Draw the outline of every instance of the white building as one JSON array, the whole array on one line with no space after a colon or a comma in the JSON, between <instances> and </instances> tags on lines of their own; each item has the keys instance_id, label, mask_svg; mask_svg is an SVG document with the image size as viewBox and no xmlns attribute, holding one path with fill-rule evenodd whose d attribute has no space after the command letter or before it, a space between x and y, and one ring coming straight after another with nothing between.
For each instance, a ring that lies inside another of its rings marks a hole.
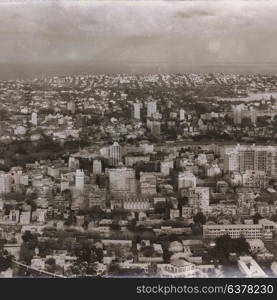
<instances>
[{"instance_id":1,"label":"white building","mask_svg":"<svg viewBox=\"0 0 277 300\"><path fill-rule=\"evenodd\" d=\"M37 126L38 123L37 118L37 113L36 112L32 112L31 119L31 123L36 126Z\"/></svg>"},{"instance_id":2,"label":"white building","mask_svg":"<svg viewBox=\"0 0 277 300\"><path fill-rule=\"evenodd\" d=\"M157 192L156 188L157 186L157 174L152 172L140 172L140 185L141 193L144 194L156 194Z\"/></svg>"},{"instance_id":3,"label":"white building","mask_svg":"<svg viewBox=\"0 0 277 300\"><path fill-rule=\"evenodd\" d=\"M121 167L123 168L109 169L107 171L109 179L109 187L111 192L114 193L136 193L136 187L135 170L131 168Z\"/></svg>"},{"instance_id":4,"label":"white building","mask_svg":"<svg viewBox=\"0 0 277 300\"><path fill-rule=\"evenodd\" d=\"M197 158L197 162L199 166L202 166L207 164L207 158L206 154L202 153L200 154L199 154Z\"/></svg>"},{"instance_id":5,"label":"white building","mask_svg":"<svg viewBox=\"0 0 277 300\"><path fill-rule=\"evenodd\" d=\"M174 161L172 160L165 160L167 161L162 161L161 164L161 173L166 176L168 176L169 175L171 170L173 169L174 165Z\"/></svg>"},{"instance_id":6,"label":"white building","mask_svg":"<svg viewBox=\"0 0 277 300\"><path fill-rule=\"evenodd\" d=\"M256 108L251 107L250 110L250 116L251 122L252 124L256 124L257 120L257 113L255 109Z\"/></svg>"},{"instance_id":7,"label":"white building","mask_svg":"<svg viewBox=\"0 0 277 300\"><path fill-rule=\"evenodd\" d=\"M175 259L177 260L173 261L169 264L157 264L157 271L159 275L163 277L176 278L189 277L193 277L197 269L196 269L195 265L184 260L180 259Z\"/></svg>"},{"instance_id":8,"label":"white building","mask_svg":"<svg viewBox=\"0 0 277 300\"><path fill-rule=\"evenodd\" d=\"M147 103L147 116L150 117L155 113L156 113L157 109L157 105L155 101L151 101Z\"/></svg>"},{"instance_id":9,"label":"white building","mask_svg":"<svg viewBox=\"0 0 277 300\"><path fill-rule=\"evenodd\" d=\"M139 103L134 103L134 119L139 120L140 120L140 116L141 104Z\"/></svg>"},{"instance_id":10,"label":"white building","mask_svg":"<svg viewBox=\"0 0 277 300\"><path fill-rule=\"evenodd\" d=\"M229 234L228 235L232 238L239 238L242 236L247 239L261 239L263 236L263 226L259 224L250 225L242 224L235 224L229 225L231 224L224 225L226 224L219 225L215 224L217 225L203 225L203 238L207 238L214 239L221 236Z\"/></svg>"},{"instance_id":11,"label":"white building","mask_svg":"<svg viewBox=\"0 0 277 300\"><path fill-rule=\"evenodd\" d=\"M102 172L102 164L101 160L96 159L94 160L93 161L93 174L101 174Z\"/></svg>"},{"instance_id":12,"label":"white building","mask_svg":"<svg viewBox=\"0 0 277 300\"><path fill-rule=\"evenodd\" d=\"M223 168L225 172L238 171L239 169L239 158L237 153L227 153L229 154L225 154L223 160L224 158L224 163Z\"/></svg>"},{"instance_id":13,"label":"white building","mask_svg":"<svg viewBox=\"0 0 277 300\"><path fill-rule=\"evenodd\" d=\"M186 172L179 173L178 178L178 188L179 190L183 188L195 188L196 186L196 177L189 171L184 171Z\"/></svg>"},{"instance_id":14,"label":"white building","mask_svg":"<svg viewBox=\"0 0 277 300\"><path fill-rule=\"evenodd\" d=\"M23 211L25 212L21 212L20 217L20 224L26 225L30 224L31 218L31 211Z\"/></svg>"},{"instance_id":15,"label":"white building","mask_svg":"<svg viewBox=\"0 0 277 300\"><path fill-rule=\"evenodd\" d=\"M247 241L250 247L251 253L253 253L254 254L265 250L265 246L263 241L260 239L251 239L247 240Z\"/></svg>"},{"instance_id":16,"label":"white building","mask_svg":"<svg viewBox=\"0 0 277 300\"><path fill-rule=\"evenodd\" d=\"M183 121L185 118L185 113L184 109L180 109L180 121Z\"/></svg>"},{"instance_id":17,"label":"white building","mask_svg":"<svg viewBox=\"0 0 277 300\"><path fill-rule=\"evenodd\" d=\"M258 263L250 256L240 256L238 262L238 266L241 272L247 277L251 277L251 278L255 277L260 278L267 277L266 273L262 270Z\"/></svg>"},{"instance_id":18,"label":"white building","mask_svg":"<svg viewBox=\"0 0 277 300\"><path fill-rule=\"evenodd\" d=\"M207 167L206 171L207 175L207 177L215 177L220 175L221 174L221 170L218 166L217 164L212 164L212 165Z\"/></svg>"},{"instance_id":19,"label":"white building","mask_svg":"<svg viewBox=\"0 0 277 300\"><path fill-rule=\"evenodd\" d=\"M0 171L0 194L4 194L12 192L11 191L12 180L12 176L11 175L6 173L2 171Z\"/></svg>"},{"instance_id":20,"label":"white building","mask_svg":"<svg viewBox=\"0 0 277 300\"><path fill-rule=\"evenodd\" d=\"M84 174L83 170L78 169L76 170L75 179L75 188L78 190L83 191L84 187L85 178L85 174Z\"/></svg>"},{"instance_id":21,"label":"white building","mask_svg":"<svg viewBox=\"0 0 277 300\"><path fill-rule=\"evenodd\" d=\"M114 142L109 148L108 155L109 153L110 164L113 166L117 166L121 161L122 163L122 150L120 145L116 142Z\"/></svg>"},{"instance_id":22,"label":"white building","mask_svg":"<svg viewBox=\"0 0 277 300\"><path fill-rule=\"evenodd\" d=\"M241 124L243 116L244 106L245 105L236 105L233 109L233 120L234 124L238 125Z\"/></svg>"}]
</instances>

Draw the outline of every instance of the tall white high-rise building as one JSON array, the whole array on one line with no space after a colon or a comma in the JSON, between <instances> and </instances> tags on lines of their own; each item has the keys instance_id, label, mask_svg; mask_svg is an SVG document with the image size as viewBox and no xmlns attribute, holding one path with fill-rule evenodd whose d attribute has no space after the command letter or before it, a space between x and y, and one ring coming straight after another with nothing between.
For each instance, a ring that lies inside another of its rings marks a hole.
<instances>
[{"instance_id":1,"label":"tall white high-rise building","mask_svg":"<svg viewBox=\"0 0 277 300\"><path fill-rule=\"evenodd\" d=\"M180 109L180 121L184 120L185 118L185 113L184 109Z\"/></svg>"},{"instance_id":2,"label":"tall white high-rise building","mask_svg":"<svg viewBox=\"0 0 277 300\"><path fill-rule=\"evenodd\" d=\"M67 103L67 107L68 111L70 111L73 115L75 113L76 109L76 105L74 100L72 100Z\"/></svg>"},{"instance_id":3,"label":"tall white high-rise building","mask_svg":"<svg viewBox=\"0 0 277 300\"><path fill-rule=\"evenodd\" d=\"M78 190L82 191L84 189L85 175L83 171L83 170L78 169L76 170L75 179L75 188Z\"/></svg>"},{"instance_id":4,"label":"tall white high-rise building","mask_svg":"<svg viewBox=\"0 0 277 300\"><path fill-rule=\"evenodd\" d=\"M77 158L70 156L68 162L69 169L70 168L75 169L79 168L79 160Z\"/></svg>"},{"instance_id":5,"label":"tall white high-rise building","mask_svg":"<svg viewBox=\"0 0 277 300\"><path fill-rule=\"evenodd\" d=\"M150 120L150 123L149 123L151 134L155 136L159 136L161 133L161 122L158 120Z\"/></svg>"},{"instance_id":6,"label":"tall white high-rise building","mask_svg":"<svg viewBox=\"0 0 277 300\"><path fill-rule=\"evenodd\" d=\"M93 161L93 174L101 174L102 172L102 163L100 159L96 159L94 160Z\"/></svg>"},{"instance_id":7,"label":"tall white high-rise building","mask_svg":"<svg viewBox=\"0 0 277 300\"><path fill-rule=\"evenodd\" d=\"M122 163L122 149L120 145L116 142L114 142L109 148L109 154L110 164L113 166L117 166L121 161Z\"/></svg>"},{"instance_id":8,"label":"tall white high-rise building","mask_svg":"<svg viewBox=\"0 0 277 300\"><path fill-rule=\"evenodd\" d=\"M234 124L238 125L241 124L243 116L243 111L244 107L242 105L238 105L233 108L233 120Z\"/></svg>"},{"instance_id":9,"label":"tall white high-rise building","mask_svg":"<svg viewBox=\"0 0 277 300\"><path fill-rule=\"evenodd\" d=\"M167 176L171 173L170 172L174 167L174 161L170 159L171 160L166 160L161 162L161 173L166 176Z\"/></svg>"},{"instance_id":10,"label":"tall white high-rise building","mask_svg":"<svg viewBox=\"0 0 277 300\"><path fill-rule=\"evenodd\" d=\"M139 103L134 103L134 109L133 107L134 111L134 119L139 120L140 120L140 116L141 104Z\"/></svg>"},{"instance_id":11,"label":"tall white high-rise building","mask_svg":"<svg viewBox=\"0 0 277 300\"><path fill-rule=\"evenodd\" d=\"M156 113L157 109L157 105L155 101L151 101L147 103L147 116L150 117L155 113Z\"/></svg>"},{"instance_id":12,"label":"tall white high-rise building","mask_svg":"<svg viewBox=\"0 0 277 300\"><path fill-rule=\"evenodd\" d=\"M36 112L32 112L31 119L31 123L36 126L37 126L37 113Z\"/></svg>"},{"instance_id":13,"label":"tall white high-rise building","mask_svg":"<svg viewBox=\"0 0 277 300\"><path fill-rule=\"evenodd\" d=\"M257 114L256 110L252 107L251 106L250 113L251 123L254 124L256 124L257 120Z\"/></svg>"},{"instance_id":14,"label":"tall white high-rise building","mask_svg":"<svg viewBox=\"0 0 277 300\"><path fill-rule=\"evenodd\" d=\"M243 145L238 145L232 149L228 151L223 155L224 161L224 171L238 171L243 173L247 170L260 171L264 171L268 174L275 174L276 170L276 148L272 146Z\"/></svg>"},{"instance_id":15,"label":"tall white high-rise building","mask_svg":"<svg viewBox=\"0 0 277 300\"><path fill-rule=\"evenodd\" d=\"M9 174L4 173L6 172L0 171L0 194L4 194L9 193L11 192L12 178L13 177Z\"/></svg>"}]
</instances>

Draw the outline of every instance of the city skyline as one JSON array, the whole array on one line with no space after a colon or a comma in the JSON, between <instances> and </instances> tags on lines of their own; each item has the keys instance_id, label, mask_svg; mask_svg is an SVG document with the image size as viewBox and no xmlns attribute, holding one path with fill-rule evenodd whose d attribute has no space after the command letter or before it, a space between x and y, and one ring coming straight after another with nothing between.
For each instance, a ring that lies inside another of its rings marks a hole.
<instances>
[{"instance_id":1,"label":"city skyline","mask_svg":"<svg viewBox=\"0 0 277 300\"><path fill-rule=\"evenodd\" d=\"M100 278L125 277L148 278L261 278L277 277L277 54L275 50L277 45L277 2L232 1L84 1L0 1L0 277ZM234 294L233 285L228 281L221 293ZM253 294L254 281L250 281L246 292ZM273 293L273 285L269 285L266 292Z\"/></svg>"}]
</instances>

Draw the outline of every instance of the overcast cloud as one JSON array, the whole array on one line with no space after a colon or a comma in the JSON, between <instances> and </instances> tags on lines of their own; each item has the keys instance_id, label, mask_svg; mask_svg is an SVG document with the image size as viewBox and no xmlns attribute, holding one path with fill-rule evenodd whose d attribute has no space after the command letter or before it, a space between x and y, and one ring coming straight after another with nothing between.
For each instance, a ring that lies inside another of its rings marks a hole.
<instances>
[{"instance_id":1,"label":"overcast cloud","mask_svg":"<svg viewBox=\"0 0 277 300\"><path fill-rule=\"evenodd\" d=\"M277 63L277 3L273 1L252 2L246 1L227 2L221 1L210 2L134 1L65 1L44 1L0 3L0 63L76 63L80 62L117 63L157 64L161 63L170 65L189 64Z\"/></svg>"}]
</instances>

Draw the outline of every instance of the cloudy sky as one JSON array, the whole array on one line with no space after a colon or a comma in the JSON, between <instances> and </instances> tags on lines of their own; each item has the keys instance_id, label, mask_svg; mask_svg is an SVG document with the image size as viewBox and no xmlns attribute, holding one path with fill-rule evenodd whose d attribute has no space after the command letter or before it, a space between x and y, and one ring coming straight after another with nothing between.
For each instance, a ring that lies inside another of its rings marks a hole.
<instances>
[{"instance_id":1,"label":"cloudy sky","mask_svg":"<svg viewBox=\"0 0 277 300\"><path fill-rule=\"evenodd\" d=\"M71 65L92 64L105 65L105 71L109 70L107 65L121 65L130 66L135 64L140 66L155 65L183 66L188 65L256 64L277 63L277 1L217 1L213 2L201 1L108 1L33 1L9 2L0 0L0 64L17 66L22 64L31 66L43 64L60 64Z\"/></svg>"}]
</instances>

